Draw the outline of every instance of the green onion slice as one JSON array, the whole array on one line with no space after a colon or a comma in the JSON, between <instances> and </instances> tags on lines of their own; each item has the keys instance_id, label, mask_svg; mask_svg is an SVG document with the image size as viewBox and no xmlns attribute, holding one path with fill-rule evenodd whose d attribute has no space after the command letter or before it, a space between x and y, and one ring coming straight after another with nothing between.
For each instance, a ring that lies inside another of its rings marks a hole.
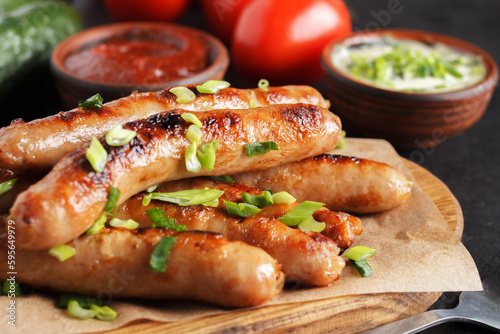
<instances>
[{"instance_id":1,"label":"green onion slice","mask_svg":"<svg viewBox=\"0 0 500 334\"><path fill-rule=\"evenodd\" d=\"M93 136L89 147L86 151L86 156L89 162L93 168L96 172L103 172L105 166L107 161L108 154L98 139L94 136Z\"/></svg>"},{"instance_id":2,"label":"green onion slice","mask_svg":"<svg viewBox=\"0 0 500 334\"><path fill-rule=\"evenodd\" d=\"M107 132L105 136L105 140L108 145L113 146L122 146L128 143L137 135L136 131L131 130L122 128L122 125L118 124Z\"/></svg>"},{"instance_id":3,"label":"green onion slice","mask_svg":"<svg viewBox=\"0 0 500 334\"><path fill-rule=\"evenodd\" d=\"M48 251L49 255L51 255L55 257L61 262L62 262L70 258L76 254L76 250L72 247L64 244L54 247Z\"/></svg>"},{"instance_id":4,"label":"green onion slice","mask_svg":"<svg viewBox=\"0 0 500 334\"><path fill-rule=\"evenodd\" d=\"M261 106L258 100L257 99L255 92L252 89L251 94L251 98L249 103L249 107L251 108L255 108Z\"/></svg>"},{"instance_id":5,"label":"green onion slice","mask_svg":"<svg viewBox=\"0 0 500 334\"><path fill-rule=\"evenodd\" d=\"M254 205L246 203L237 203L229 201L224 200L226 207L228 213L242 217L250 217L255 215L262 211L261 209Z\"/></svg>"},{"instance_id":6,"label":"green onion slice","mask_svg":"<svg viewBox=\"0 0 500 334\"><path fill-rule=\"evenodd\" d=\"M93 310L86 309L81 307L77 300L70 300L68 303L68 313L74 317L82 319L89 318L93 318L96 316L96 312Z\"/></svg>"},{"instance_id":7,"label":"green onion slice","mask_svg":"<svg viewBox=\"0 0 500 334\"><path fill-rule=\"evenodd\" d=\"M17 178L15 178L1 183L0 186L0 195L1 195L13 189L17 180Z\"/></svg>"},{"instance_id":8,"label":"green onion slice","mask_svg":"<svg viewBox=\"0 0 500 334\"><path fill-rule=\"evenodd\" d=\"M110 226L115 227L120 227L128 229L136 229L139 225L139 223L138 223L132 219L122 220L117 218L113 218L109 223Z\"/></svg>"},{"instance_id":9,"label":"green onion slice","mask_svg":"<svg viewBox=\"0 0 500 334\"><path fill-rule=\"evenodd\" d=\"M261 155L269 152L272 150L278 150L278 146L277 143L270 141L266 142L254 142L245 144L245 149L246 155L250 157L252 156Z\"/></svg>"},{"instance_id":10,"label":"green onion slice","mask_svg":"<svg viewBox=\"0 0 500 334\"><path fill-rule=\"evenodd\" d=\"M215 94L219 92L219 90L225 89L229 87L230 87L230 83L226 81L218 80L209 80L207 81L201 85L197 85L196 88L200 93Z\"/></svg>"},{"instance_id":11,"label":"green onion slice","mask_svg":"<svg viewBox=\"0 0 500 334\"><path fill-rule=\"evenodd\" d=\"M371 276L373 272L371 267L366 260L362 260L360 261L353 261L353 263L358 271L361 275L362 277L366 277Z\"/></svg>"},{"instance_id":12,"label":"green onion slice","mask_svg":"<svg viewBox=\"0 0 500 334\"><path fill-rule=\"evenodd\" d=\"M281 191L273 194L272 197L274 203L277 204L283 203L290 204L296 202L296 199L286 191Z\"/></svg>"},{"instance_id":13,"label":"green onion slice","mask_svg":"<svg viewBox=\"0 0 500 334\"><path fill-rule=\"evenodd\" d=\"M200 128L202 127L202 123L201 122L196 115L192 113L186 112L187 113L182 113L181 116L186 122L192 123L198 127Z\"/></svg>"},{"instance_id":14,"label":"green onion slice","mask_svg":"<svg viewBox=\"0 0 500 334\"><path fill-rule=\"evenodd\" d=\"M351 260L356 261L361 261L371 257L376 253L375 249L364 246L355 246L344 252L343 256L344 256Z\"/></svg>"},{"instance_id":15,"label":"green onion slice","mask_svg":"<svg viewBox=\"0 0 500 334\"><path fill-rule=\"evenodd\" d=\"M260 79L258 83L258 86L260 90L264 91L268 91L269 83L269 81L265 79Z\"/></svg>"},{"instance_id":16,"label":"green onion slice","mask_svg":"<svg viewBox=\"0 0 500 334\"><path fill-rule=\"evenodd\" d=\"M153 186L152 186L146 189L147 192L149 193L153 192L158 189L161 185L162 184L158 184Z\"/></svg>"},{"instance_id":17,"label":"green onion slice","mask_svg":"<svg viewBox=\"0 0 500 334\"><path fill-rule=\"evenodd\" d=\"M90 304L90 309L95 312L95 316L98 320L107 321L111 321L117 318L117 312L107 306L100 306L93 304L91 306Z\"/></svg>"},{"instance_id":18,"label":"green onion slice","mask_svg":"<svg viewBox=\"0 0 500 334\"><path fill-rule=\"evenodd\" d=\"M198 172L201 170L202 166L200 161L197 155L197 147L196 142L192 142L188 147L186 150L185 155L185 161L186 169L191 172Z\"/></svg>"},{"instance_id":19,"label":"green onion slice","mask_svg":"<svg viewBox=\"0 0 500 334\"><path fill-rule=\"evenodd\" d=\"M157 193L153 192L148 194L144 196L142 203L145 206L150 205L149 204L152 199L164 201L180 205L181 206L187 206L198 205L212 202L220 197L224 192L217 189L212 189L207 188L203 189L199 189L185 190L176 192L166 193Z\"/></svg>"},{"instance_id":20,"label":"green onion slice","mask_svg":"<svg viewBox=\"0 0 500 334\"><path fill-rule=\"evenodd\" d=\"M86 231L86 234L90 236L97 234L103 227L104 229L105 224L107 220L107 216L106 214L102 214L98 220Z\"/></svg>"},{"instance_id":21,"label":"green onion slice","mask_svg":"<svg viewBox=\"0 0 500 334\"><path fill-rule=\"evenodd\" d=\"M274 204L273 198L271 192L266 190L265 190L259 195L255 195L245 192L242 193L242 198L245 203L251 204L257 207L265 207Z\"/></svg>"},{"instance_id":22,"label":"green onion slice","mask_svg":"<svg viewBox=\"0 0 500 334\"><path fill-rule=\"evenodd\" d=\"M108 198L105 208L106 213L111 214L116 214L117 209L118 211L118 207L116 204L120 196L120 191L116 188L112 186L110 186Z\"/></svg>"},{"instance_id":23,"label":"green onion slice","mask_svg":"<svg viewBox=\"0 0 500 334\"><path fill-rule=\"evenodd\" d=\"M304 201L284 215L277 220L288 226L296 226L304 220L315 213L320 208L326 204L317 202L310 201Z\"/></svg>"},{"instance_id":24,"label":"green onion slice","mask_svg":"<svg viewBox=\"0 0 500 334\"><path fill-rule=\"evenodd\" d=\"M146 210L146 213L150 219L153 223L153 228L168 228L175 231L183 231L187 229L186 225L178 225L176 219L168 217L163 209L159 207L157 207L150 209Z\"/></svg>"},{"instance_id":25,"label":"green onion slice","mask_svg":"<svg viewBox=\"0 0 500 334\"><path fill-rule=\"evenodd\" d=\"M78 302L80 307L87 309L89 309L93 304L98 306L102 306L102 302L98 299L73 293L63 293L59 295L59 296L56 303L56 307L60 309L67 309L68 305L71 300L74 300Z\"/></svg>"},{"instance_id":26,"label":"green onion slice","mask_svg":"<svg viewBox=\"0 0 500 334\"><path fill-rule=\"evenodd\" d=\"M206 170L210 171L213 170L215 164L216 158L216 151L218 147L219 141L220 140L215 140L202 144L200 147L197 151L197 155L200 163L202 167Z\"/></svg>"},{"instance_id":27,"label":"green onion slice","mask_svg":"<svg viewBox=\"0 0 500 334\"><path fill-rule=\"evenodd\" d=\"M180 87L173 87L168 91L172 93L177 97L176 102L179 103L186 103L194 101L196 99L196 95L191 90L186 87L178 86Z\"/></svg>"},{"instance_id":28,"label":"green onion slice","mask_svg":"<svg viewBox=\"0 0 500 334\"><path fill-rule=\"evenodd\" d=\"M297 225L298 228L303 231L308 231L321 232L325 229L326 225L324 222L319 222L314 219L313 216L309 216L306 218Z\"/></svg>"},{"instance_id":29,"label":"green onion slice","mask_svg":"<svg viewBox=\"0 0 500 334\"><path fill-rule=\"evenodd\" d=\"M186 133L186 137L190 142L194 143L199 144L199 143L201 139L202 133L200 129L197 125L193 124L191 125L190 125Z\"/></svg>"},{"instance_id":30,"label":"green onion slice","mask_svg":"<svg viewBox=\"0 0 500 334\"><path fill-rule=\"evenodd\" d=\"M223 175L221 176L212 176L211 179L216 182L222 182L233 183L235 182L234 178L228 175Z\"/></svg>"},{"instance_id":31,"label":"green onion slice","mask_svg":"<svg viewBox=\"0 0 500 334\"><path fill-rule=\"evenodd\" d=\"M163 236L160 240L154 249L151 255L150 260L150 270L156 272L165 272L166 268L167 261L171 251L177 239L176 237L168 236Z\"/></svg>"},{"instance_id":32,"label":"green onion slice","mask_svg":"<svg viewBox=\"0 0 500 334\"><path fill-rule=\"evenodd\" d=\"M336 148L344 148L346 145L345 136L346 138L346 131L344 130L342 130L342 133L341 138L338 143L337 142Z\"/></svg>"},{"instance_id":33,"label":"green onion slice","mask_svg":"<svg viewBox=\"0 0 500 334\"><path fill-rule=\"evenodd\" d=\"M103 99L100 94L96 94L83 101L79 101L79 104L78 104L80 108L90 109L93 108L101 108L103 104Z\"/></svg>"},{"instance_id":34,"label":"green onion slice","mask_svg":"<svg viewBox=\"0 0 500 334\"><path fill-rule=\"evenodd\" d=\"M2 286L1 282L0 285L2 289L1 293L4 295L7 295L12 294L16 297L18 297L22 295L22 289L20 284L16 282L12 283L10 282L12 281L5 281Z\"/></svg>"}]
</instances>

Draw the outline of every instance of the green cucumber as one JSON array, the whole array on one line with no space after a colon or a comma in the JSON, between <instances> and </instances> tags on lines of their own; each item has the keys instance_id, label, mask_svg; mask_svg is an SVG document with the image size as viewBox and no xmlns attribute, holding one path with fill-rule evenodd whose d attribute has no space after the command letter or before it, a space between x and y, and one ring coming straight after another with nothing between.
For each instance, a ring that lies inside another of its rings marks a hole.
<instances>
[{"instance_id":1,"label":"green cucumber","mask_svg":"<svg viewBox=\"0 0 500 334\"><path fill-rule=\"evenodd\" d=\"M70 5L56 0L15 0L0 0L0 98L4 98L8 92L12 88L28 74L39 66L46 65L55 46L64 39L82 29L83 25L82 19Z\"/></svg>"}]
</instances>

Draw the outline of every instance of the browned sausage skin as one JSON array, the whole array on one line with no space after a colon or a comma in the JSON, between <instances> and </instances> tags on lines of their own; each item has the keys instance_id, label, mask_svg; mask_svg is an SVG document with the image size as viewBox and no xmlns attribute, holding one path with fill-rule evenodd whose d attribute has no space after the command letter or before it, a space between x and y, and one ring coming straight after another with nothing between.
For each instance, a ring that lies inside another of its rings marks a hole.
<instances>
[{"instance_id":1,"label":"browned sausage skin","mask_svg":"<svg viewBox=\"0 0 500 334\"><path fill-rule=\"evenodd\" d=\"M387 210L402 204L411 194L413 182L409 177L401 173L389 165L371 160L345 156L322 154L314 157L264 170L255 172L249 172L233 175L235 182L257 188L268 189L275 191L287 191L300 201L308 200L324 202L329 209L354 213L372 213Z\"/></svg>"},{"instance_id":2,"label":"browned sausage skin","mask_svg":"<svg viewBox=\"0 0 500 334\"><path fill-rule=\"evenodd\" d=\"M82 147L62 158L49 174L18 196L10 212L10 216L17 225L16 242L18 247L28 249L48 249L77 237L92 225L102 213L111 185L121 191L119 204L140 191L161 182L201 175L224 175L266 168L316 155L334 148L341 135L339 118L326 109L310 105L295 104L291 105L277 105L244 110L218 110L196 114L203 125L201 143L219 139L215 168L211 171L202 170L197 173L186 171L183 154L190 143L185 136L189 123L180 118L185 110L175 110L157 114L145 120L128 123L123 127L137 131L137 136L129 143L120 147L111 147L101 140L108 153L107 164L102 173L94 172L85 155L86 147ZM246 157L244 149L244 143L273 141L278 144L279 150L256 156Z\"/></svg>"},{"instance_id":3,"label":"browned sausage skin","mask_svg":"<svg viewBox=\"0 0 500 334\"><path fill-rule=\"evenodd\" d=\"M104 229L96 235L79 237L67 244L76 249L76 254L62 263L44 251L18 250L16 254L17 281L34 287L59 291L80 293L108 300L112 298L184 299L211 303L226 307L242 307L260 305L281 292L284 282L284 276L277 261L262 250L239 241L231 242L220 235L193 231L187 232L175 232L164 229L141 229L133 231L118 228L114 229ZM152 251L162 236L173 236L177 238L168 258L165 272L152 272L149 267L149 262ZM6 243L5 239L1 244L0 261L1 272L0 278L5 280L7 271Z\"/></svg>"},{"instance_id":4,"label":"browned sausage skin","mask_svg":"<svg viewBox=\"0 0 500 334\"><path fill-rule=\"evenodd\" d=\"M259 105L306 103L328 108L329 104L316 89L308 86L294 86L270 87L266 92L259 89L240 89L230 88L222 90L215 94L202 94L197 91L194 84L187 87L195 93L196 99L189 103L177 103L175 95L169 92L169 87L159 92L141 93L134 93L127 97L106 103L99 109L87 109L77 108L51 116L26 123L19 119L12 122L10 126L0 129L0 169L12 170L16 175L35 172L39 173L48 171L58 160L95 136L99 137L116 125L142 119L163 111L179 108L194 111L203 111L217 109L250 109L250 101L254 100Z\"/></svg>"}]
</instances>

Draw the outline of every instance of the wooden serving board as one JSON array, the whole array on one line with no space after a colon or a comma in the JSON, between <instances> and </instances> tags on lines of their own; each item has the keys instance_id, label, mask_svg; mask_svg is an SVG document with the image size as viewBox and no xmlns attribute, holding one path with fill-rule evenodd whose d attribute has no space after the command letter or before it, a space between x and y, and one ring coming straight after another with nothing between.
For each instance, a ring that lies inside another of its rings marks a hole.
<instances>
[{"instance_id":1,"label":"wooden serving board","mask_svg":"<svg viewBox=\"0 0 500 334\"><path fill-rule=\"evenodd\" d=\"M308 302L263 307L255 310L237 310L219 315L168 323L145 321L136 322L106 333L121 334L132 332L153 334L166 333L232 333L265 332L276 333L280 332L311 333L333 332L338 333L355 333L360 332L423 312L427 309L441 296L441 292L430 292L426 293L394 293L358 295L338 297ZM461 238L464 225L462 211L458 202L452 193L439 179L423 168L408 160L404 160L420 187L430 196L449 225L456 235Z\"/></svg>"}]
</instances>

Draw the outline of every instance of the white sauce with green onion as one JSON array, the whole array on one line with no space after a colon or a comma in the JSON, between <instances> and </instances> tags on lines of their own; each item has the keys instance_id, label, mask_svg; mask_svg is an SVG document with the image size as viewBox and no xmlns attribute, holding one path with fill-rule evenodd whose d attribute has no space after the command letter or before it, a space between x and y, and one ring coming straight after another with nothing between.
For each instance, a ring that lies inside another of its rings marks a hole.
<instances>
[{"instance_id":1,"label":"white sauce with green onion","mask_svg":"<svg viewBox=\"0 0 500 334\"><path fill-rule=\"evenodd\" d=\"M357 79L378 87L389 90L413 92L442 92L456 90L471 86L481 81L485 76L485 68L482 57L457 50L442 44L429 45L412 40L396 39L385 36L380 43L363 44L349 47L337 45L332 56L333 65L343 72Z\"/></svg>"}]
</instances>

